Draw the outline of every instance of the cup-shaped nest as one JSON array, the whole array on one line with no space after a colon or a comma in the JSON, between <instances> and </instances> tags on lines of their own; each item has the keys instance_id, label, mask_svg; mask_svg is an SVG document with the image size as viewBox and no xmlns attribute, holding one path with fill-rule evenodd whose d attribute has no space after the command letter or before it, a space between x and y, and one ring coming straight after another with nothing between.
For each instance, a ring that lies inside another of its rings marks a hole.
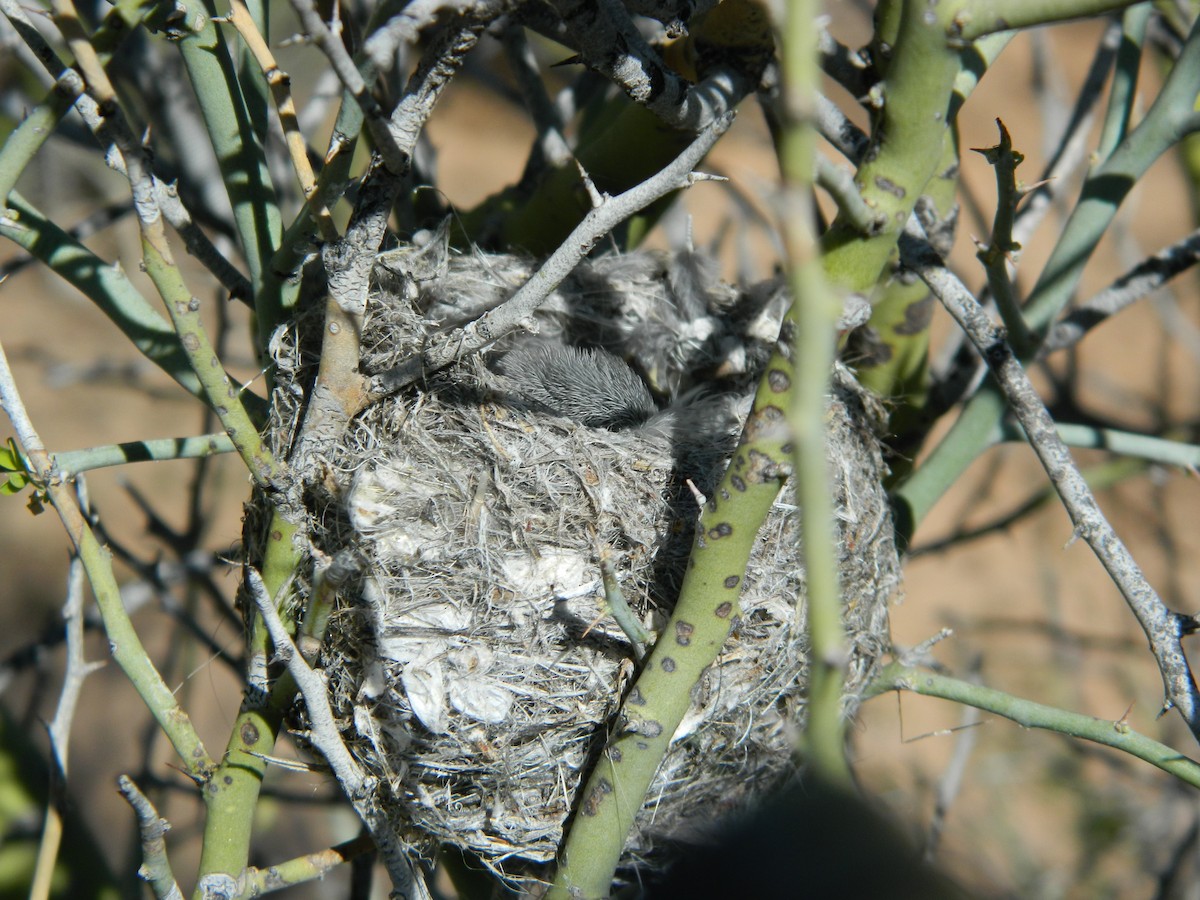
<instances>
[{"instance_id":1,"label":"cup-shaped nest","mask_svg":"<svg viewBox=\"0 0 1200 900\"><path fill-rule=\"evenodd\" d=\"M508 873L553 859L585 778L638 671L639 647L617 624L605 599L600 562L607 555L632 613L653 633L675 603L699 511L697 496L714 490L737 440L753 382L779 330L786 298L778 284L740 291L720 283L703 256L639 253L585 263L544 306L535 346L519 338L363 412L328 462L336 489L312 510L312 542L329 554L353 545L365 561L362 576L342 599L323 652L331 693L353 752L380 783L376 802L411 841L455 844ZM645 803L629 845L630 860L647 860L673 841L687 841L720 816L768 792L795 771L795 737L804 724L808 660L805 585L793 499L785 486L757 538L730 638L700 684ZM844 710L849 717L888 642L887 602L898 582L898 566L870 400L839 365L828 404L829 462L850 660ZM425 282L380 272L363 337L366 369L381 372L413 352L428 331L470 318L502 300L529 272L529 262L507 256L445 258ZM615 404L622 416L586 418L589 410Z\"/></svg>"}]
</instances>

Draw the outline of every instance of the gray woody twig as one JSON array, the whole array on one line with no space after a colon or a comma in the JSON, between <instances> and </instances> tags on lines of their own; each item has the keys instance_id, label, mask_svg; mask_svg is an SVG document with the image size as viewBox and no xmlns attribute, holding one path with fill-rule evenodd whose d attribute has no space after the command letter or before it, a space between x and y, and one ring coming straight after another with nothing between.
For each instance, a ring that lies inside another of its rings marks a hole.
<instances>
[{"instance_id":1,"label":"gray woody twig","mask_svg":"<svg viewBox=\"0 0 1200 900\"><path fill-rule=\"evenodd\" d=\"M960 325L987 362L1003 394L1029 438L1029 442L1045 468L1070 517L1076 534L1087 542L1121 592L1147 636L1164 682L1167 707L1177 706L1195 737L1200 738L1200 696L1181 643L1188 621L1165 606L1107 520L1057 432L1055 424L1005 337L964 285L945 266L928 242L906 230L899 243L903 262L921 277Z\"/></svg>"},{"instance_id":2,"label":"gray woody twig","mask_svg":"<svg viewBox=\"0 0 1200 900\"><path fill-rule=\"evenodd\" d=\"M584 62L621 87L632 100L646 107L670 126L696 133L727 112L756 87L750 78L728 67L722 67L694 87L668 66L641 35L625 10L616 0L558 0L552 4L561 17L570 43L577 49Z\"/></svg>"},{"instance_id":3,"label":"gray woody twig","mask_svg":"<svg viewBox=\"0 0 1200 900\"><path fill-rule=\"evenodd\" d=\"M374 400L392 394L415 382L425 372L442 368L464 355L488 346L507 334L524 326L537 308L588 253L599 240L622 221L667 194L708 178L692 171L732 122L733 114L729 113L710 124L675 161L639 185L615 197L604 197L601 205L593 209L533 276L508 301L460 329L456 329L431 341L424 353L371 380L368 391Z\"/></svg>"},{"instance_id":4,"label":"gray woody twig","mask_svg":"<svg viewBox=\"0 0 1200 900\"><path fill-rule=\"evenodd\" d=\"M532 49L526 37L524 28L515 22L511 22L504 28L503 39L506 54L524 101L537 130L535 160L532 156L527 169L538 166L561 167L571 159L571 150L564 137L564 120L554 102L548 95Z\"/></svg>"},{"instance_id":5,"label":"gray woody twig","mask_svg":"<svg viewBox=\"0 0 1200 900\"><path fill-rule=\"evenodd\" d=\"M248 586L270 634L277 658L285 664L305 702L311 724L310 739L329 764L344 791L373 837L397 894L413 900L428 900L429 895L423 879L408 857L405 846L374 802L375 780L363 771L351 755L340 735L329 703L324 679L305 662L280 618L275 605L258 573L252 569L247 569Z\"/></svg>"},{"instance_id":6,"label":"gray woody twig","mask_svg":"<svg viewBox=\"0 0 1200 900\"><path fill-rule=\"evenodd\" d=\"M73 555L69 566L66 601L64 605L65 640L67 649L63 683L54 717L48 728L52 755L51 781L47 811L30 898L50 897L51 882L62 837L64 794L68 765L68 750L71 726L84 679L103 664L86 662L84 647L84 591L85 577L82 563L77 555ZM84 488L81 480L76 489L82 495Z\"/></svg>"},{"instance_id":7,"label":"gray woody twig","mask_svg":"<svg viewBox=\"0 0 1200 900\"><path fill-rule=\"evenodd\" d=\"M1091 329L1135 302L1151 294L1173 278L1200 261L1200 229L1144 260L1089 300L1074 309L1053 327L1041 349L1043 355L1073 346Z\"/></svg>"},{"instance_id":8,"label":"gray woody twig","mask_svg":"<svg viewBox=\"0 0 1200 900\"><path fill-rule=\"evenodd\" d=\"M440 4L441 9L462 9L457 21L442 29L435 37L408 85L405 95L389 116L380 105L341 40L325 23L312 0L291 0L304 28L326 55L342 83L363 110L366 124L388 171L396 177L407 173L420 132L442 90L459 67L463 57L474 46L483 27L502 12L504 5L496 3ZM425 21L425 15L411 19L392 19L406 25L395 31L401 40L412 32L412 27ZM380 44L367 52L390 56L395 44ZM420 5L430 16L436 13L439 5L426 3Z\"/></svg>"},{"instance_id":9,"label":"gray woody twig","mask_svg":"<svg viewBox=\"0 0 1200 900\"><path fill-rule=\"evenodd\" d=\"M146 796L142 793L128 776L122 775L118 780L119 788L122 795L135 811L138 821L142 850L142 864L139 868L139 873L149 884L158 900L182 900L183 895L175 880L166 852L164 837L170 826L166 820L160 818L156 809Z\"/></svg>"},{"instance_id":10,"label":"gray woody twig","mask_svg":"<svg viewBox=\"0 0 1200 900\"><path fill-rule=\"evenodd\" d=\"M416 44L424 30L436 24L440 18L453 16L466 17L482 22L492 20L504 12L506 8L513 5L509 0L410 0L404 7L389 18L366 39L363 45L362 56L370 61L379 72L388 72L394 64L397 48L402 44Z\"/></svg>"},{"instance_id":11,"label":"gray woody twig","mask_svg":"<svg viewBox=\"0 0 1200 900\"><path fill-rule=\"evenodd\" d=\"M326 56L344 86L362 109L366 123L378 151L383 158L388 169L397 176L402 175L407 170L409 158L397 145L387 126L387 116L364 79L344 45L340 36L330 29L318 11L313 0L292 0L292 5L304 29Z\"/></svg>"}]
</instances>

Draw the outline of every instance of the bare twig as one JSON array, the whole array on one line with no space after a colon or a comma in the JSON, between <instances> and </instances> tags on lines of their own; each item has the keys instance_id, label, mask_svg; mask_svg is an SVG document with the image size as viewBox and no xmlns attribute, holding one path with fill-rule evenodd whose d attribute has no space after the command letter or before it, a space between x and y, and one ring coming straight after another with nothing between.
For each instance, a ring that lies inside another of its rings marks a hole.
<instances>
[{"instance_id":1,"label":"bare twig","mask_svg":"<svg viewBox=\"0 0 1200 900\"><path fill-rule=\"evenodd\" d=\"M421 356L412 358L396 368L372 378L368 393L375 399L392 394L415 382L423 373L445 367L465 355L488 346L509 333L525 325L534 311L587 254L599 240L620 222L667 194L707 178L692 170L733 121L732 113L712 123L672 164L641 184L615 197L607 197L599 208L593 209L533 276L508 301L465 326L434 338Z\"/></svg>"},{"instance_id":2,"label":"bare twig","mask_svg":"<svg viewBox=\"0 0 1200 900\"><path fill-rule=\"evenodd\" d=\"M328 59L343 85L362 109L368 129L389 171L398 176L407 171L410 157L399 148L387 126L387 115L371 91L345 47L339 34L330 29L318 11L313 0L292 0L292 5L298 16L304 29Z\"/></svg>"},{"instance_id":3,"label":"bare twig","mask_svg":"<svg viewBox=\"0 0 1200 900\"><path fill-rule=\"evenodd\" d=\"M1041 349L1042 355L1071 347L1080 341L1086 333L1112 316L1141 299L1148 296L1172 279L1200 261L1200 229L1146 259L1120 277L1108 287L1075 308L1053 327Z\"/></svg>"},{"instance_id":4,"label":"bare twig","mask_svg":"<svg viewBox=\"0 0 1200 900\"><path fill-rule=\"evenodd\" d=\"M642 36L621 4L612 0L558 0L553 5L562 18L569 39L585 63L619 85L633 101L647 107L670 126L697 133L734 108L740 100L757 87L749 76L727 66L721 67L694 87L668 66Z\"/></svg>"},{"instance_id":5,"label":"bare twig","mask_svg":"<svg viewBox=\"0 0 1200 900\"><path fill-rule=\"evenodd\" d=\"M686 34L688 21L706 12L717 4L717 0L625 0L624 5L633 13L655 19L665 26L668 37L677 38Z\"/></svg>"},{"instance_id":6,"label":"bare twig","mask_svg":"<svg viewBox=\"0 0 1200 900\"><path fill-rule=\"evenodd\" d=\"M1177 706L1191 730L1200 740L1200 694L1180 641L1189 626L1187 618L1168 609L1150 585L1129 552L1105 518L1026 373L1007 341L969 291L944 265L928 243L906 232L900 243L903 261L925 281L985 358L1011 409L1016 415L1063 502L1078 535L1088 543L1124 597L1147 636L1165 684L1166 708Z\"/></svg>"},{"instance_id":7,"label":"bare twig","mask_svg":"<svg viewBox=\"0 0 1200 900\"><path fill-rule=\"evenodd\" d=\"M154 199L163 215L184 241L189 253L201 262L233 296L248 303L253 298L249 280L220 252L197 224L179 197L176 187L164 182L151 172ZM0 8L42 62L55 80L55 91L70 99L77 111L94 134L101 128L103 118L97 101L86 93L84 80L75 70L65 65L43 39L15 0L0 0ZM105 154L105 161L113 170L128 177L125 161L120 153Z\"/></svg>"},{"instance_id":8,"label":"bare twig","mask_svg":"<svg viewBox=\"0 0 1200 900\"><path fill-rule=\"evenodd\" d=\"M817 131L851 163L857 164L861 162L869 144L869 137L860 129L831 101L822 95L818 95L815 114Z\"/></svg>"},{"instance_id":9,"label":"bare twig","mask_svg":"<svg viewBox=\"0 0 1200 900\"><path fill-rule=\"evenodd\" d=\"M342 738L328 700L324 679L305 662L288 633L260 576L252 569L247 569L248 587L270 633L276 655L286 666L304 699L311 724L310 739L329 764L343 789L371 834L397 891L402 896L417 899L430 897L421 875L408 857L407 849L374 801L376 780L364 772L351 755Z\"/></svg>"},{"instance_id":10,"label":"bare twig","mask_svg":"<svg viewBox=\"0 0 1200 900\"><path fill-rule=\"evenodd\" d=\"M182 900L183 895L174 877L167 854L164 837L170 826L168 822L160 817L155 807L128 776L122 775L118 780L120 792L134 810L137 817L142 849L142 864L138 871L151 887L157 900Z\"/></svg>"},{"instance_id":11,"label":"bare twig","mask_svg":"<svg viewBox=\"0 0 1200 900\"><path fill-rule=\"evenodd\" d=\"M463 15L440 31L424 54L421 63L410 81L405 94L390 115L381 107L339 37L326 25L311 0L291 0L304 27L329 59L343 84L362 108L367 126L388 171L394 176L402 176L408 171L420 132L442 90L459 67L465 54L473 47L487 21L500 14L501 4L482 4L482 18L475 14ZM473 4L466 8L476 14Z\"/></svg>"},{"instance_id":12,"label":"bare twig","mask_svg":"<svg viewBox=\"0 0 1200 900\"><path fill-rule=\"evenodd\" d=\"M818 49L822 70L858 99L864 97L871 88L873 76L868 63L860 52L850 49L833 38L828 29L828 19L821 21L817 33Z\"/></svg>"},{"instance_id":13,"label":"bare twig","mask_svg":"<svg viewBox=\"0 0 1200 900\"><path fill-rule=\"evenodd\" d=\"M129 130L116 94L99 64L88 82L88 96L95 101L96 118L88 123L97 139L110 155L119 152L123 159L140 228L144 266L164 302L167 312L211 408L215 411L257 483L273 490L283 472L262 442L239 393L218 361L200 315L200 301L189 292L174 261L163 223L147 152ZM69 78L70 71L40 36L13 0L0 0L0 7L31 47L41 48L40 57L56 76ZM66 13L74 11L69 0L58 0Z\"/></svg>"},{"instance_id":14,"label":"bare twig","mask_svg":"<svg viewBox=\"0 0 1200 900\"><path fill-rule=\"evenodd\" d=\"M485 22L493 20L514 4L509 0L412 0L371 33L364 43L362 56L371 62L379 72L387 72L394 66L396 50L402 44L415 44L424 30L436 24L441 17L455 16Z\"/></svg>"},{"instance_id":15,"label":"bare twig","mask_svg":"<svg viewBox=\"0 0 1200 900\"><path fill-rule=\"evenodd\" d=\"M68 750L71 726L84 679L93 671L101 667L101 663L87 663L84 653L84 569L78 556L73 556L68 571L67 594L63 612L65 627L66 659L63 684L54 717L48 728L52 760L49 799L30 895L30 899L50 897L51 882L62 835L64 790L68 769Z\"/></svg>"},{"instance_id":16,"label":"bare twig","mask_svg":"<svg viewBox=\"0 0 1200 900\"><path fill-rule=\"evenodd\" d=\"M570 160L572 153L564 137L564 121L558 108L548 95L537 66L537 61L521 26L511 22L504 30L503 37L506 54L527 108L537 130L536 153L532 155L523 179L528 178L531 171L543 166L554 168L563 166Z\"/></svg>"},{"instance_id":17,"label":"bare twig","mask_svg":"<svg viewBox=\"0 0 1200 900\"><path fill-rule=\"evenodd\" d=\"M365 379L359 372L360 340L366 309L370 275L399 185L399 179L379 165L369 173L360 192L358 207L342 239L325 247L322 255L328 282L321 353L317 378L289 464L302 481L317 476L311 461L320 450L339 438L350 418L366 405Z\"/></svg>"}]
</instances>

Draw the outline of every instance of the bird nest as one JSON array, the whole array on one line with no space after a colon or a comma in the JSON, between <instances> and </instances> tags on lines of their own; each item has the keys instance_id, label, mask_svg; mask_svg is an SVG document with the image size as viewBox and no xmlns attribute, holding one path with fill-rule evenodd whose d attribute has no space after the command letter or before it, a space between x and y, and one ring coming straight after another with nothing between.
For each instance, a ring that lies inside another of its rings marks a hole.
<instances>
[{"instance_id":1,"label":"bird nest","mask_svg":"<svg viewBox=\"0 0 1200 900\"><path fill-rule=\"evenodd\" d=\"M699 512L697 496L714 490L737 439L755 381L779 333L787 297L779 282L741 291L721 283L703 255L639 253L584 262L538 312L538 336L513 339L362 412L325 461L325 486L310 500L309 539L322 554L354 551L364 562L360 577L343 590L322 653L330 694L354 756L379 781L376 801L399 831L417 846L448 842L511 874L553 859L586 777L638 669L639 647L615 622L605 598L600 561L608 560L633 615L652 632L662 627L675 601ZM795 739L804 722L808 664L804 570L799 560L796 508L785 488L757 538L730 639L694 694L629 840L630 860L646 860L672 841L687 841L720 815L768 792L793 772ZM888 644L887 601L898 583L898 565L870 402L847 370L837 367L828 404L829 468L837 512L837 543L850 655L844 714L853 716L862 689ZM466 321L505 300L531 273L531 262L510 256L436 254L433 264L407 248L381 259L363 336L365 371L382 372L410 355L430 332ZM294 358L279 371L298 379L304 369ZM286 383L279 396L297 396Z\"/></svg>"}]
</instances>

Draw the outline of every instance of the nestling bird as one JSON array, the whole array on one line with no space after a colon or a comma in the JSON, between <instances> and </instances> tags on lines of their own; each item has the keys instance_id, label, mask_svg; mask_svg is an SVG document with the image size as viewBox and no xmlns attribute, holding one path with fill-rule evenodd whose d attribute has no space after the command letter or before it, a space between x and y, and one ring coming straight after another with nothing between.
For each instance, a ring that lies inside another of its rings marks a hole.
<instances>
[{"instance_id":1,"label":"nestling bird","mask_svg":"<svg viewBox=\"0 0 1200 900\"><path fill-rule=\"evenodd\" d=\"M579 348L545 340L533 340L520 343L499 360L500 375L497 386L513 400L591 427L615 430L640 424L657 412L657 407L645 383L622 359L601 349Z\"/></svg>"}]
</instances>

